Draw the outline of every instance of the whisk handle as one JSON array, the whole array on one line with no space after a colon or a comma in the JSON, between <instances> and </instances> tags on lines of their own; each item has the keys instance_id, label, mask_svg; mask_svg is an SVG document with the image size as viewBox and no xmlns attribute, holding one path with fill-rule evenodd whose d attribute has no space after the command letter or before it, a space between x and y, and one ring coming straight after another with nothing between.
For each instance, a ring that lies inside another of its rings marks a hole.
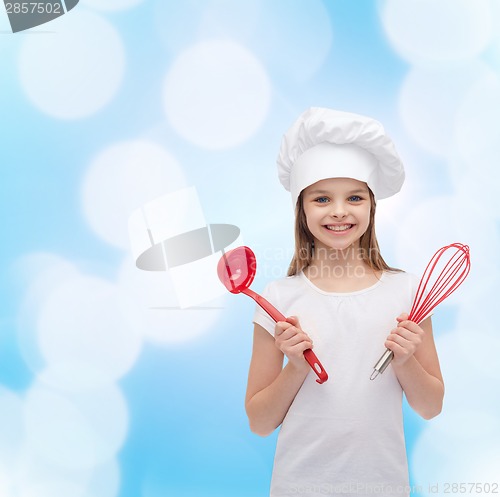
<instances>
[{"instance_id":1,"label":"whisk handle","mask_svg":"<svg viewBox=\"0 0 500 497\"><path fill-rule=\"evenodd\" d=\"M371 376L370 375L370 380L374 380L378 375L383 373L394 357L394 353L387 348L383 354L374 366L374 370Z\"/></svg>"}]
</instances>

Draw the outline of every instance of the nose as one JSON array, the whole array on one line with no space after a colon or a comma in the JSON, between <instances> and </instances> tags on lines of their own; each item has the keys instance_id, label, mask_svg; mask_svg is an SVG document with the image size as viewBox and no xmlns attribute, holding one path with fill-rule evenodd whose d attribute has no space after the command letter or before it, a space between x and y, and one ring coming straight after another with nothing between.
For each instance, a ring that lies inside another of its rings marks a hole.
<instances>
[{"instance_id":1,"label":"nose","mask_svg":"<svg viewBox=\"0 0 500 497\"><path fill-rule=\"evenodd\" d=\"M335 218L338 219L342 219L346 217L348 213L345 204L341 202L335 202L331 204L331 206L330 215Z\"/></svg>"}]
</instances>

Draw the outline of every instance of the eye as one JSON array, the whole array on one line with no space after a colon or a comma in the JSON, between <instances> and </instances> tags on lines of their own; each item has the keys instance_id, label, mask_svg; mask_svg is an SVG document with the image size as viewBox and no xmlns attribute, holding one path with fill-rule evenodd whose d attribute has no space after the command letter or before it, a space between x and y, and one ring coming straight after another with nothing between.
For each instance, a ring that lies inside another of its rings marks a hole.
<instances>
[{"instance_id":1,"label":"eye","mask_svg":"<svg viewBox=\"0 0 500 497\"><path fill-rule=\"evenodd\" d=\"M353 202L359 202L363 200L363 198L357 195L353 195L348 198L348 201Z\"/></svg>"},{"instance_id":2,"label":"eye","mask_svg":"<svg viewBox=\"0 0 500 497\"><path fill-rule=\"evenodd\" d=\"M327 203L329 200L329 198L325 196L323 196L316 198L314 201L318 203Z\"/></svg>"}]
</instances>

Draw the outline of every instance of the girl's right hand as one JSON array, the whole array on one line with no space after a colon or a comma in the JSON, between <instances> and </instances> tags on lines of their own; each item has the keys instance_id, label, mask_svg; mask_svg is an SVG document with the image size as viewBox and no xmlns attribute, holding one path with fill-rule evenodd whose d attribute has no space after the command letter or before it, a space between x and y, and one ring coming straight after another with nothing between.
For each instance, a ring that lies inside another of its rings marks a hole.
<instances>
[{"instance_id":1,"label":"girl's right hand","mask_svg":"<svg viewBox=\"0 0 500 497\"><path fill-rule=\"evenodd\" d=\"M313 348L313 344L311 339L301 328L297 317L291 316L285 321L277 322L275 328L275 344L281 352L287 356L289 363L292 363L297 369L307 371L309 370L309 366L304 357L304 351Z\"/></svg>"}]
</instances>

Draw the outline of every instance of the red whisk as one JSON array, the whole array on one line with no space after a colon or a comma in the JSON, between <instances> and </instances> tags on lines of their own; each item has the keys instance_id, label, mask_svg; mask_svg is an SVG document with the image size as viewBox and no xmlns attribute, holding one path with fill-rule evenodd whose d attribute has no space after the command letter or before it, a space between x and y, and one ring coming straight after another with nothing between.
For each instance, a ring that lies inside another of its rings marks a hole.
<instances>
[{"instance_id":1,"label":"red whisk","mask_svg":"<svg viewBox=\"0 0 500 497\"><path fill-rule=\"evenodd\" d=\"M469 247L460 243L454 243L438 250L431 259L420 281L416 294L408 319L418 324L430 315L433 309L447 298L458 288L468 275L470 270L470 258ZM387 348L386 351L375 365L374 370L370 378L372 380L385 371L395 354ZM455 250L431 286L430 279L440 259L447 250L454 249Z\"/></svg>"}]
</instances>

